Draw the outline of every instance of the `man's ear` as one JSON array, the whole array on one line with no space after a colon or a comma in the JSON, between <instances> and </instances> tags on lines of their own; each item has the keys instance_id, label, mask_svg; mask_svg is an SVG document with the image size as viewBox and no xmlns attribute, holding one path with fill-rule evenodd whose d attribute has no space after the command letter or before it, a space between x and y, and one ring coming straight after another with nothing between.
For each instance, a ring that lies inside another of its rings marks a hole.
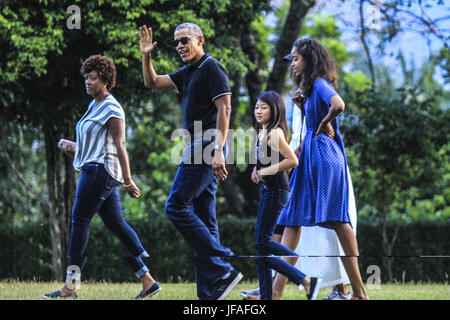
<instances>
[{"instance_id":1,"label":"man's ear","mask_svg":"<svg viewBox=\"0 0 450 320\"><path fill-rule=\"evenodd\" d=\"M205 41L205 40L204 36L200 36L199 35L198 40L199 45L203 46L203 45Z\"/></svg>"}]
</instances>

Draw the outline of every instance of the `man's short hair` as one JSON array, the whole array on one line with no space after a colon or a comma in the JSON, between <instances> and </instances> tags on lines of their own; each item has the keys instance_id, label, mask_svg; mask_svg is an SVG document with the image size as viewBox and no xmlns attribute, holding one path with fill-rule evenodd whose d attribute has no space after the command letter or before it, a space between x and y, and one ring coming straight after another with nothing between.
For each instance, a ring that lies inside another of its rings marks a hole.
<instances>
[{"instance_id":1,"label":"man's short hair","mask_svg":"<svg viewBox=\"0 0 450 320\"><path fill-rule=\"evenodd\" d=\"M189 29L189 34L193 36L203 36L202 30L201 29L197 24L188 22L190 23L183 23L177 26L175 30L175 32L178 30L185 28Z\"/></svg>"}]
</instances>

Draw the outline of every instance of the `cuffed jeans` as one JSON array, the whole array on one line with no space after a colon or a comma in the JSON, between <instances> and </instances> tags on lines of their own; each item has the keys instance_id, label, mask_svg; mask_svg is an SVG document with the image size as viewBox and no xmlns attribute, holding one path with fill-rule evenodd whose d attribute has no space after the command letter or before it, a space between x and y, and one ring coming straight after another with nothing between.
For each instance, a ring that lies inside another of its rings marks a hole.
<instances>
[{"instance_id":1,"label":"cuffed jeans","mask_svg":"<svg viewBox=\"0 0 450 320\"><path fill-rule=\"evenodd\" d=\"M190 164L180 163L165 207L165 213L195 252L195 257L192 259L195 267L195 271L197 287L197 294L199 299L210 299L214 293L214 284L232 270L231 264L223 261L220 257L234 255L231 250L221 245L216 217L216 194L218 181L213 173L211 165L205 164Z\"/></svg>"},{"instance_id":2,"label":"cuffed jeans","mask_svg":"<svg viewBox=\"0 0 450 320\"><path fill-rule=\"evenodd\" d=\"M297 256L297 254L288 248L271 239L281 210L286 205L289 198L289 192L282 189L273 189L269 188L263 183L260 188L261 192L261 198L258 209L258 215L255 236L256 251L257 256L256 260L258 277L260 289L260 300L272 300L272 269L286 276L289 280L298 285L302 283L306 275L279 257L270 256L270 255L283 256Z\"/></svg>"},{"instance_id":3,"label":"cuffed jeans","mask_svg":"<svg viewBox=\"0 0 450 320\"><path fill-rule=\"evenodd\" d=\"M86 259L83 254L88 242L89 234L89 226L94 215L98 212L105 226L114 234L118 237L121 242L128 250L132 256L123 258L135 274L137 278L141 278L149 270L143 262L141 258L149 256L143 247L136 232L129 226L124 217L122 211L118 186L121 184L110 176L102 164L94 163L90 163L83 166L77 187L74 205L72 212L72 229L68 253L69 255L69 265L76 265L82 270L84 266Z\"/></svg>"}]
</instances>

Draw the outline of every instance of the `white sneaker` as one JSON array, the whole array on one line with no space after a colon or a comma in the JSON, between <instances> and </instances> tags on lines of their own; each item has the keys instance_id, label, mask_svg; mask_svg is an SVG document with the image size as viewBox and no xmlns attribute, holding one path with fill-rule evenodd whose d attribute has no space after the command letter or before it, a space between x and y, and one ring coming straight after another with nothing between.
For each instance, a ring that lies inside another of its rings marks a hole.
<instances>
[{"instance_id":1,"label":"white sneaker","mask_svg":"<svg viewBox=\"0 0 450 320\"><path fill-rule=\"evenodd\" d=\"M345 295L338 290L337 286L333 286L333 291L326 297L322 300L350 300L352 296L351 293L351 291L349 290L347 295Z\"/></svg>"},{"instance_id":2,"label":"white sneaker","mask_svg":"<svg viewBox=\"0 0 450 320\"><path fill-rule=\"evenodd\" d=\"M246 300L248 295L255 296L259 296L260 294L260 289L259 288L252 290L248 291L244 290L239 293L243 296L244 300Z\"/></svg>"}]
</instances>

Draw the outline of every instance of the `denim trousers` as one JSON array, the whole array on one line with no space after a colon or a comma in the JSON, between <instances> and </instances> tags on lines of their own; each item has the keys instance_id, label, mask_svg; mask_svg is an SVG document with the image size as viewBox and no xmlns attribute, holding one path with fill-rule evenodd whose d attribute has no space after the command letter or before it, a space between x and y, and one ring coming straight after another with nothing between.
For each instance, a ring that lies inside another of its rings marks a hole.
<instances>
[{"instance_id":1,"label":"denim trousers","mask_svg":"<svg viewBox=\"0 0 450 320\"><path fill-rule=\"evenodd\" d=\"M111 177L105 169L103 164L95 163L89 163L84 165L78 182L72 214L72 228L68 253L69 257L69 266L76 265L82 270L86 261L86 257L83 254L88 242L90 224L93 217L98 212L104 224L108 230L118 237L120 241L130 253L132 256L123 258L135 274L137 278L141 278L149 270L141 258L149 256L143 247L137 234L129 225L123 216L119 192L119 186L121 183Z\"/></svg>"},{"instance_id":2,"label":"denim trousers","mask_svg":"<svg viewBox=\"0 0 450 320\"><path fill-rule=\"evenodd\" d=\"M196 164L187 164L183 162L179 165L165 207L165 212L174 225L194 251L196 256L192 258L194 264L197 287L197 294L199 299L210 299L214 293L214 284L232 270L231 265L220 258L234 254L231 250L221 245L216 217L216 194L218 182L212 171L212 166L206 163Z\"/></svg>"},{"instance_id":3,"label":"denim trousers","mask_svg":"<svg viewBox=\"0 0 450 320\"><path fill-rule=\"evenodd\" d=\"M274 256L297 256L297 254L288 248L272 239L273 234L280 212L287 203L290 194L287 190L276 188L270 188L265 184L261 184L261 197L258 209L258 214L255 234L256 258L257 271L260 289L260 300L272 300L272 269L287 277L289 280L298 285L302 283L306 275L279 257Z\"/></svg>"}]
</instances>

